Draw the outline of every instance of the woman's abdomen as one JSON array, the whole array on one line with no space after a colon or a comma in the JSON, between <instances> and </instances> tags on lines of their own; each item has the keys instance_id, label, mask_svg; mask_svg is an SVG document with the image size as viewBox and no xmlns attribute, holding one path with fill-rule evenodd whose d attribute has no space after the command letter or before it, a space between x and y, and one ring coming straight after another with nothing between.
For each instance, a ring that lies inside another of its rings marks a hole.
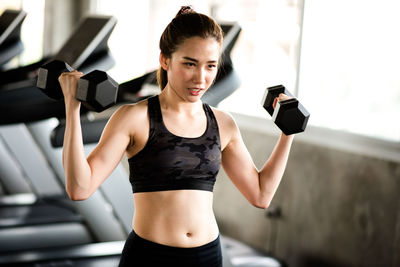
<instances>
[{"instance_id":1,"label":"woman's abdomen","mask_svg":"<svg viewBox=\"0 0 400 267\"><path fill-rule=\"evenodd\" d=\"M161 244L176 247L197 247L208 243L216 239L219 233L217 225L212 208L213 192L197 190L177 190L175 191L169 191L138 193L134 193L135 209L133 223L133 230L142 238Z\"/></svg>"}]
</instances>

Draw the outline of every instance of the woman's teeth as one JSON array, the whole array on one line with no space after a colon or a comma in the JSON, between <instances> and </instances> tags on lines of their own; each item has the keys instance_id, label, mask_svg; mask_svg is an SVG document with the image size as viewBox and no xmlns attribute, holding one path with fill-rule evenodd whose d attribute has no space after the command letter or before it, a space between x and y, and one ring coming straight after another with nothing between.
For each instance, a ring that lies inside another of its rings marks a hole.
<instances>
[{"instance_id":1,"label":"woman's teeth","mask_svg":"<svg viewBox=\"0 0 400 267\"><path fill-rule=\"evenodd\" d=\"M195 88L190 88L189 91L191 95L195 95L196 96L200 94L201 89Z\"/></svg>"}]
</instances>

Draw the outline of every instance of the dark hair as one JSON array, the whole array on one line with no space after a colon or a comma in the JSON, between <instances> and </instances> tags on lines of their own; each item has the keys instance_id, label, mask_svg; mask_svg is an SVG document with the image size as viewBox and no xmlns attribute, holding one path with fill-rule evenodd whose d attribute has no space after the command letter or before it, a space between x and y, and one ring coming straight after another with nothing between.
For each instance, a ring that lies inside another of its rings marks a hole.
<instances>
[{"instance_id":1,"label":"dark hair","mask_svg":"<svg viewBox=\"0 0 400 267\"><path fill-rule=\"evenodd\" d=\"M200 13L195 12L191 6L183 6L176 15L174 19L168 24L161 36L159 46L162 54L166 57L170 58L180 45L187 39L192 37L213 38L222 46L223 38L222 29L215 20L208 16ZM167 73L160 65L157 74L157 81L161 89L164 89L168 82Z\"/></svg>"}]
</instances>

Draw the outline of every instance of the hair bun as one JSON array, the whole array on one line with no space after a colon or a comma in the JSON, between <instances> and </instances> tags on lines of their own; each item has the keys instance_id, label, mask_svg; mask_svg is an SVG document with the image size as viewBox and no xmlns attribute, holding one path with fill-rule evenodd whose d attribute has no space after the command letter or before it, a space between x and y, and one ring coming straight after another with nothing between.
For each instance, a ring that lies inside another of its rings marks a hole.
<instances>
[{"instance_id":1,"label":"hair bun","mask_svg":"<svg viewBox=\"0 0 400 267\"><path fill-rule=\"evenodd\" d=\"M178 13L177 13L176 17L181 15L184 14L196 13L191 5L187 5L189 6L182 6Z\"/></svg>"}]
</instances>

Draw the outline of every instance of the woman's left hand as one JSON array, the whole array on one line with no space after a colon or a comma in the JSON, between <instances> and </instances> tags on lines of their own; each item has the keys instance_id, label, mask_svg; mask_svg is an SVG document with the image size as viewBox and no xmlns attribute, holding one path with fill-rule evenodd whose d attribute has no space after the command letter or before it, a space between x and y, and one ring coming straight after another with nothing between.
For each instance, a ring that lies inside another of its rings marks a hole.
<instances>
[{"instance_id":1,"label":"woman's left hand","mask_svg":"<svg viewBox=\"0 0 400 267\"><path fill-rule=\"evenodd\" d=\"M275 109L277 102L280 101L287 100L292 98L294 97L291 97L282 93L280 93L278 97L275 98L273 104L273 108Z\"/></svg>"}]
</instances>

